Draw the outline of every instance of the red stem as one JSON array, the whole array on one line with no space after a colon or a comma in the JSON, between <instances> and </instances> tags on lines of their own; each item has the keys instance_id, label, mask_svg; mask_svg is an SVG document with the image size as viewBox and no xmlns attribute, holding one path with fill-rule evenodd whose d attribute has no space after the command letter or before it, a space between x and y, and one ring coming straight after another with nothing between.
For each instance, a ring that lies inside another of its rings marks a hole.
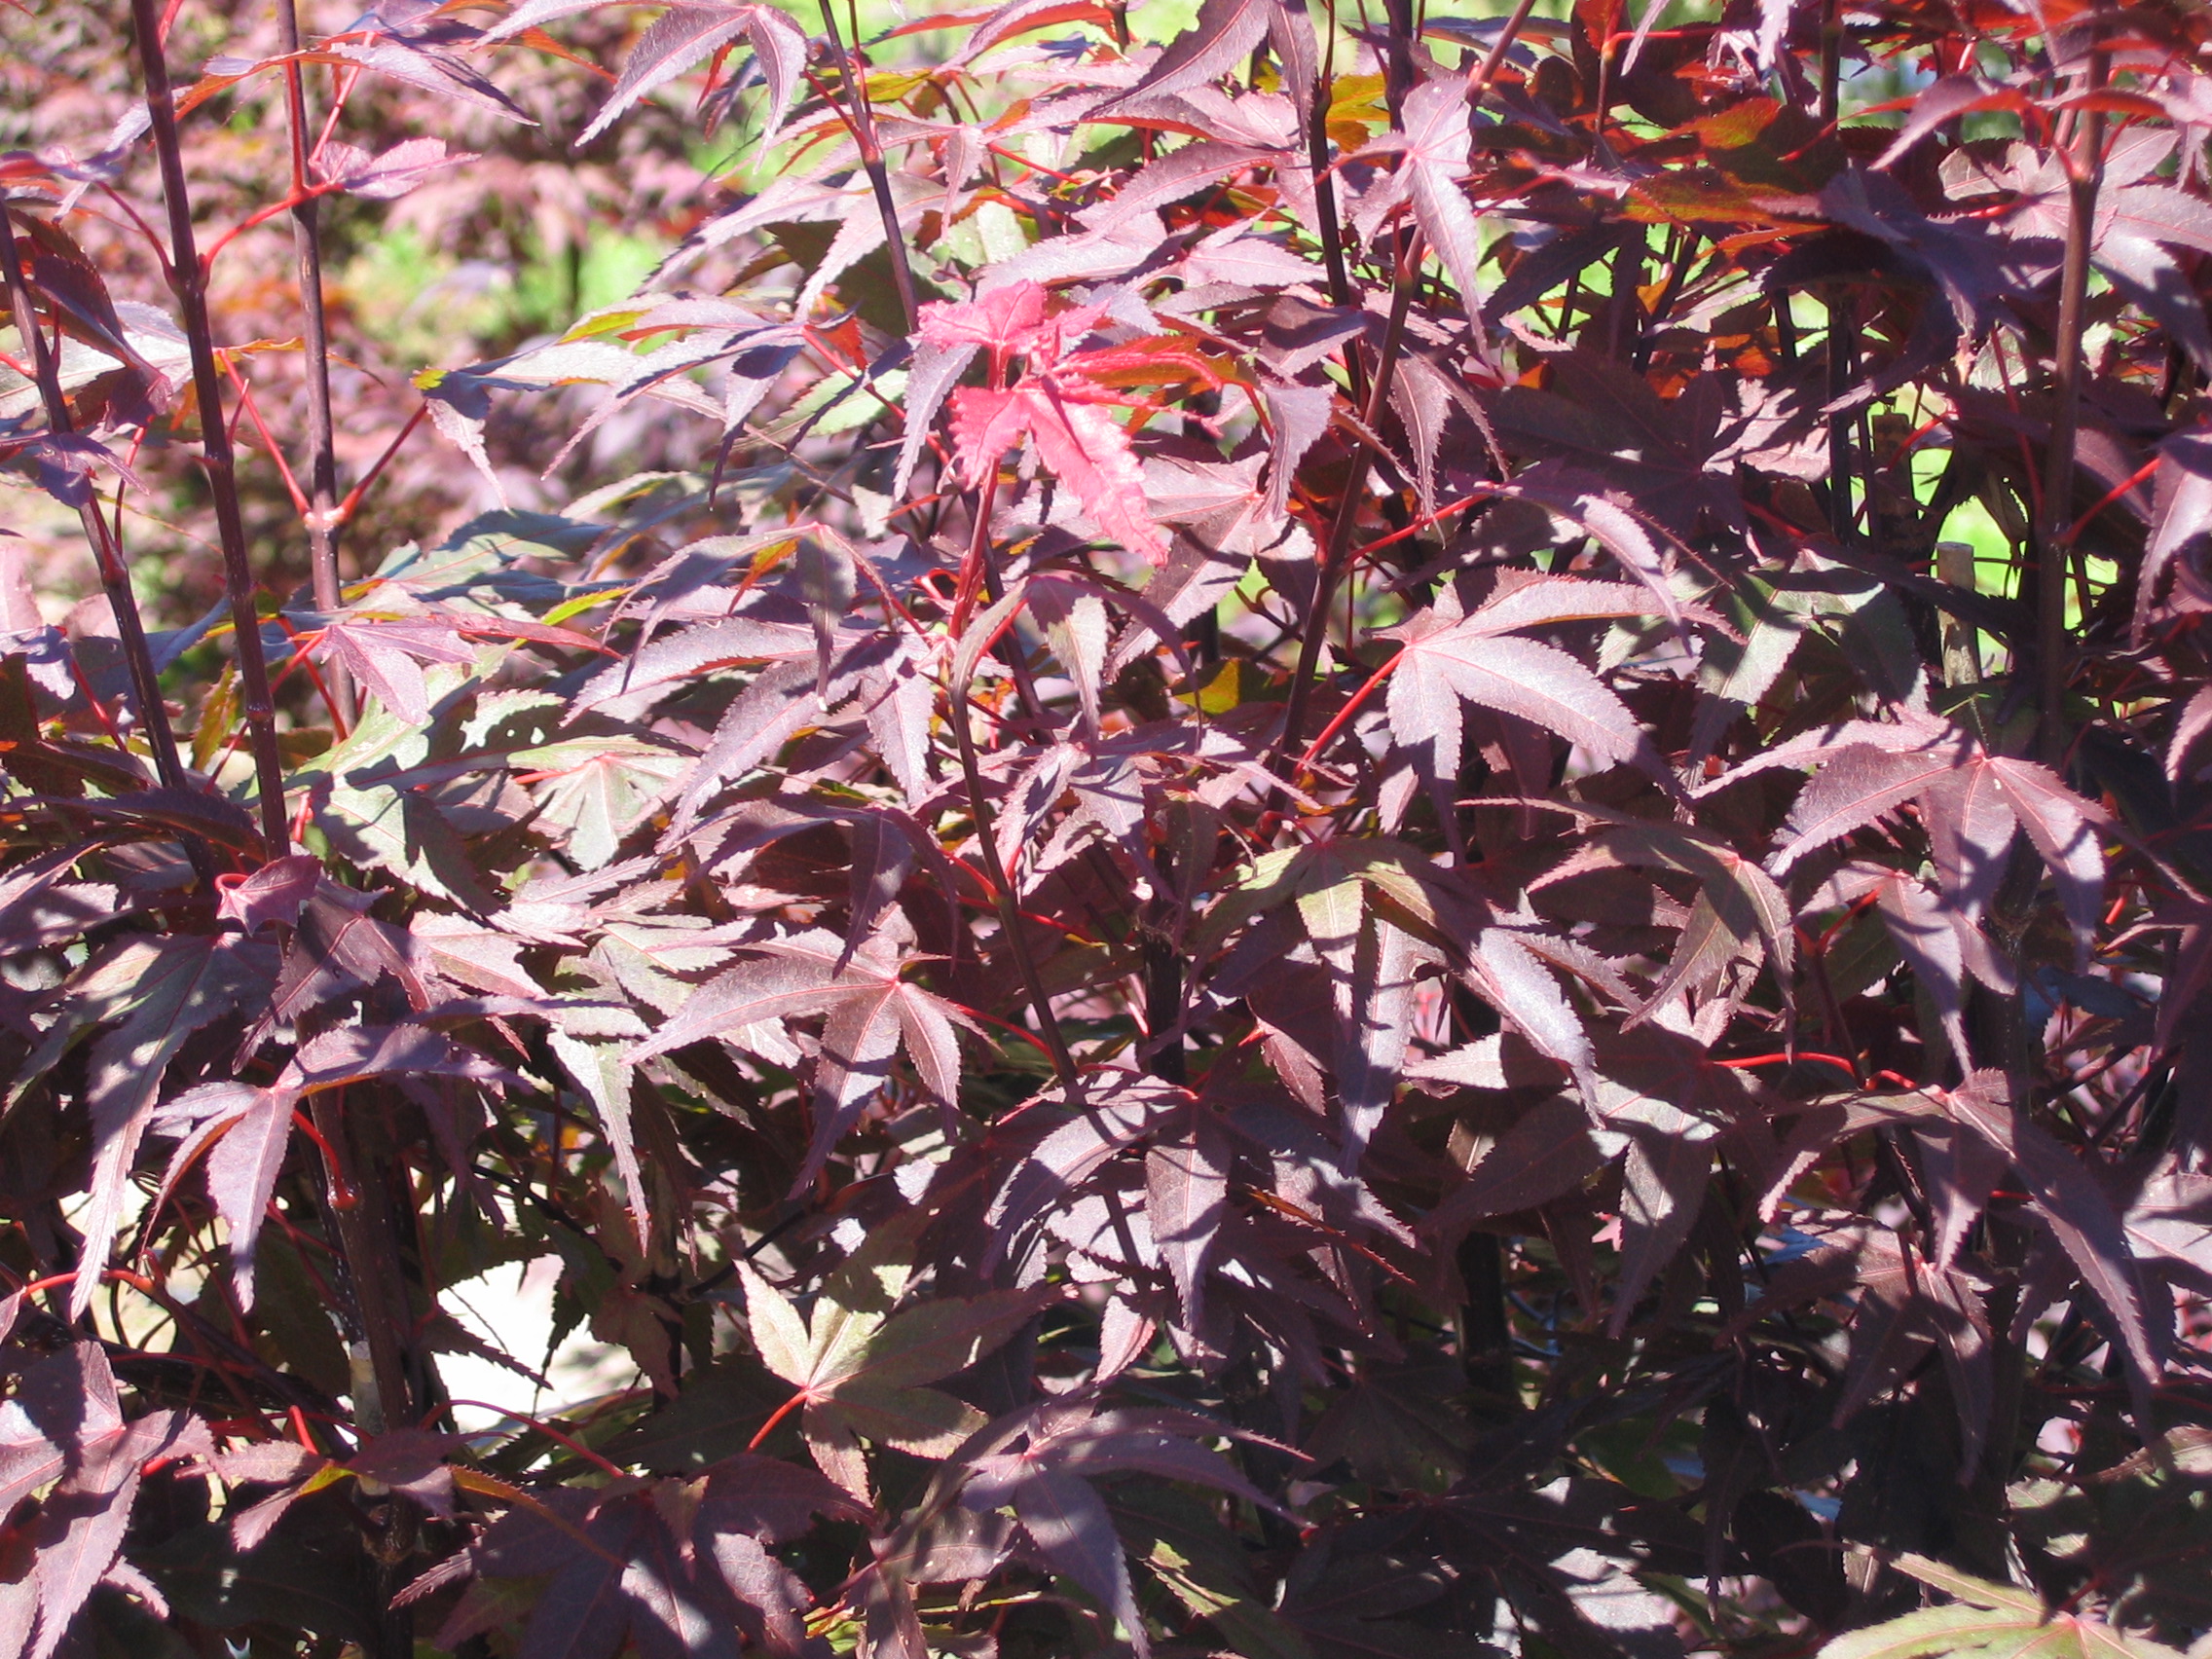
<instances>
[{"instance_id":1,"label":"red stem","mask_svg":"<svg viewBox=\"0 0 2212 1659\"><path fill-rule=\"evenodd\" d=\"M2071 548L2092 521L2106 509L2138 486L2150 480L2157 472L2164 456L2155 456L2134 473L2111 490L2078 519L2064 534L2063 544Z\"/></svg>"},{"instance_id":2,"label":"red stem","mask_svg":"<svg viewBox=\"0 0 2212 1659\"><path fill-rule=\"evenodd\" d=\"M347 496L337 509L339 526L349 522L365 495L399 449L428 413L427 402L420 405L363 477Z\"/></svg>"},{"instance_id":3,"label":"red stem","mask_svg":"<svg viewBox=\"0 0 2212 1659\"><path fill-rule=\"evenodd\" d=\"M1401 650L1375 672L1307 749L1297 764L1294 775L1310 767L1365 701L1399 666L1404 654Z\"/></svg>"},{"instance_id":4,"label":"red stem","mask_svg":"<svg viewBox=\"0 0 2212 1659\"><path fill-rule=\"evenodd\" d=\"M1844 1071L1853 1077L1855 1082L1860 1081L1860 1069L1846 1058L1823 1052L1800 1051L1793 1055L1786 1053L1775 1053L1716 1060L1716 1064L1727 1068L1741 1069L1771 1065L1789 1065L1803 1060L1828 1064Z\"/></svg>"},{"instance_id":5,"label":"red stem","mask_svg":"<svg viewBox=\"0 0 2212 1659\"><path fill-rule=\"evenodd\" d=\"M494 1412L556 1442L596 1465L610 1476L623 1477L627 1472L585 1444L550 1426L545 1420L510 1408L473 1399L454 1398L445 1403L451 1406L463 1406ZM437 1408L442 1412L446 1406Z\"/></svg>"},{"instance_id":6,"label":"red stem","mask_svg":"<svg viewBox=\"0 0 2212 1659\"><path fill-rule=\"evenodd\" d=\"M801 1388L773 1412L752 1438L747 1448L749 1452L756 1451L763 1444L769 1435L793 1410L806 1403L812 1397L807 1389Z\"/></svg>"},{"instance_id":7,"label":"red stem","mask_svg":"<svg viewBox=\"0 0 2212 1659\"><path fill-rule=\"evenodd\" d=\"M270 432L251 394L249 386L239 373L235 363L225 361L224 368L239 391L241 410L255 428L267 451L274 461L296 509L305 514L309 509L309 502L280 448Z\"/></svg>"},{"instance_id":8,"label":"red stem","mask_svg":"<svg viewBox=\"0 0 2212 1659\"><path fill-rule=\"evenodd\" d=\"M292 1114L293 1124L306 1134L321 1153L330 1181L330 1201L334 1209L346 1210L353 1208L359 1202L359 1194L346 1181L339 1157L329 1141L304 1111L295 1108Z\"/></svg>"},{"instance_id":9,"label":"red stem","mask_svg":"<svg viewBox=\"0 0 2212 1659\"><path fill-rule=\"evenodd\" d=\"M326 195L339 193L344 187L336 183L308 185L304 190L288 194L285 199L255 212L224 233L201 259L203 273L211 273L214 262L233 240L245 232Z\"/></svg>"}]
</instances>

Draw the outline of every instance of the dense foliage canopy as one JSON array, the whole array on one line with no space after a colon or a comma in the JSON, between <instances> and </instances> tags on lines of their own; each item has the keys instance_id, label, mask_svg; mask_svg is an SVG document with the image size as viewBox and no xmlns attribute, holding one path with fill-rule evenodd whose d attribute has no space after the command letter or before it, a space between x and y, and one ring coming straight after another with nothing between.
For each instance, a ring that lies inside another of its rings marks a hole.
<instances>
[{"instance_id":1,"label":"dense foliage canopy","mask_svg":"<svg viewBox=\"0 0 2212 1659\"><path fill-rule=\"evenodd\" d=\"M718 0L398 0L294 15L294 0L46 1L8 21L0 638L0 1659L58 1655L1208 1655L1285 1659L2167 1654L2212 1634L2212 15L2190 0L1580 0L1476 17L1413 0L1021 0L944 15ZM553 1342L588 1335L623 1361L588 1398L545 1381L551 1350L469 1307L530 1263L553 1276ZM486 1408L450 1385L462 1361L506 1368L524 1388Z\"/></svg>"}]
</instances>

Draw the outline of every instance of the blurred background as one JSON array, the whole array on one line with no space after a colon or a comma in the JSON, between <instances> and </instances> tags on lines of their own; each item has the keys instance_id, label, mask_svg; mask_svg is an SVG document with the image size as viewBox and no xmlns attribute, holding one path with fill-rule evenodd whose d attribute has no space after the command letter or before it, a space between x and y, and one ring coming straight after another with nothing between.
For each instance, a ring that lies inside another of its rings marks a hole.
<instances>
[{"instance_id":1,"label":"blurred background","mask_svg":"<svg viewBox=\"0 0 2212 1659\"><path fill-rule=\"evenodd\" d=\"M393 201L334 194L320 203L341 492L362 477L422 407L413 377L507 354L557 334L581 313L624 300L691 228L772 177L776 159L757 156L758 82L703 136L693 75L645 99L589 145L574 144L656 7L611 4L550 24L566 58L518 40L462 56L533 122L380 74L357 78L334 136L376 155L411 138L435 138L468 157ZM498 489L424 422L409 434L344 537L342 569L363 575L396 545L434 539L491 506L554 508L636 473L712 465L718 433L647 401L608 421L545 475L596 388L575 388L571 398L497 398L484 441ZM307 581L307 540L271 445L306 468L292 222L280 212L222 242L210 292L236 400L241 381L252 395L237 425L241 486L257 570L278 599ZM127 4L12 3L0 8L0 147L76 163L99 156L141 96L126 52ZM151 628L185 626L222 597L203 489L183 445L166 453L151 446L128 459L146 491L124 491L119 507L135 584ZM212 95L182 123L203 252L283 195L288 169L278 78L267 75ZM75 514L13 474L0 477L0 556L22 571L49 622L98 587ZM133 223L117 202L161 200L151 150L141 141L123 158L113 196L90 187L68 222L119 300L172 311L146 227ZM174 7L167 60L178 86L276 53L275 7L266 0L192 0ZM1170 38L1195 16L1195 0L1139 0L1129 18L1140 38ZM364 16L359 4L301 0L302 38L344 30ZM853 13L865 38L897 26L907 11L891 0L864 0ZM331 107L331 70L309 73L309 109L318 121ZM31 405L30 387L0 369L0 413ZM901 42L902 55L951 51L957 30ZM420 0L387 0L377 15L396 22L433 10ZM452 14L484 27L504 8L479 4ZM789 7L810 32L823 26L813 4ZM712 290L714 272L693 267L683 284Z\"/></svg>"},{"instance_id":2,"label":"blurred background","mask_svg":"<svg viewBox=\"0 0 2212 1659\"><path fill-rule=\"evenodd\" d=\"M408 138L433 136L475 159L438 172L398 201L327 196L321 206L341 490L361 478L421 405L413 375L509 352L629 292L722 192L710 181L743 135L730 128L705 143L687 113L648 101L585 149L571 146L607 84L595 69L521 46L492 53L482 68L536 126L385 76L363 76L347 104L338 136L377 154ZM307 539L270 449L273 440L304 465L298 305L291 221L280 213L223 245L213 274L212 304L234 380L250 387L253 407L240 423L240 477L258 569L279 598L307 578ZM0 148L93 157L141 95L115 42L129 27L124 5L48 4L0 10ZM221 596L202 484L181 448L130 458L146 493L125 491L120 511L136 585L152 627L183 625ZM645 468L686 466L711 432L645 415L609 422L548 480L539 471L560 446L543 400L495 412L486 445L510 505L559 505L584 486ZM266 76L211 99L182 125L203 252L230 228L282 196L288 173L277 78ZM433 537L495 502L491 483L424 424L409 436L347 534L343 568L359 574L400 542ZM97 586L75 514L12 477L0 492L0 527L12 532L49 621ZM167 58L181 86L215 58L263 58L277 50L273 7L261 0L194 4L177 11ZM71 224L116 295L170 309L145 232L94 188ZM652 15L624 7L564 20L559 32L578 57L619 64L625 40ZM115 193L126 200L159 201L151 153L137 144ZM358 6L303 4L302 35L347 27ZM310 74L310 106L318 117L330 107L329 73Z\"/></svg>"}]
</instances>

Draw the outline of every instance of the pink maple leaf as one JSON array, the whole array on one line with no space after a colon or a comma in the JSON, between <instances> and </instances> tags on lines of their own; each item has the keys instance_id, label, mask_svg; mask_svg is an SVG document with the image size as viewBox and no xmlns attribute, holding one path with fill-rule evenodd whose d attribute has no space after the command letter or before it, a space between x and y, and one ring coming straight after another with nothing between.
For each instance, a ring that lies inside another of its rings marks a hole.
<instances>
[{"instance_id":1,"label":"pink maple leaf","mask_svg":"<svg viewBox=\"0 0 2212 1659\"><path fill-rule=\"evenodd\" d=\"M1004 454L1027 437L1043 462L1069 488L1103 534L1160 566L1167 559L1169 540L1150 512L1127 429L1100 405L1135 406L1135 400L1088 377L1083 357L1070 357L1070 348L1096 326L1103 309L1084 306L1048 316L1045 290L1035 282L1021 282L991 291L974 302L925 307L920 333L925 343L943 348L988 348L993 354L992 387L961 388L952 395L952 429L958 466L972 482L988 476ZM1026 363L1024 376L1011 387L1005 385L1007 366L1017 355Z\"/></svg>"},{"instance_id":2,"label":"pink maple leaf","mask_svg":"<svg viewBox=\"0 0 2212 1659\"><path fill-rule=\"evenodd\" d=\"M1002 358L1027 350L1027 344L1044 322L1046 292L1041 285L1030 280L995 289L971 302L939 302L922 307L919 337L926 344L943 347L975 346L989 348Z\"/></svg>"}]
</instances>

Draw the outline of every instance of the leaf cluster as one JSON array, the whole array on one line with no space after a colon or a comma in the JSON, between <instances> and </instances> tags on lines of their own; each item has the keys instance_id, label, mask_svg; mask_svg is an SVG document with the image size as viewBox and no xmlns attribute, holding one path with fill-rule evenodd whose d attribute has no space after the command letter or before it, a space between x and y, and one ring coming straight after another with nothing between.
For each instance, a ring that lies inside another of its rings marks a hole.
<instances>
[{"instance_id":1,"label":"leaf cluster","mask_svg":"<svg viewBox=\"0 0 2212 1659\"><path fill-rule=\"evenodd\" d=\"M108 608L52 623L26 560L0 563L0 1651L507 1656L1436 1655L2162 1658L2205 1639L2212 1304L2212 843L2206 843L2212 25L2192 8L1527 4L1502 18L1210 0L1182 27L1102 0L1028 0L866 25L853 8L535 0L253 23L166 84L221 17L138 5L112 71L148 99L101 139L8 154L0 461L81 530ZM632 294L469 361L416 363L379 458L340 455L320 254L335 234L524 156L696 154L740 151L664 228L674 245ZM123 508L195 456L225 605L181 630L140 616ZM230 254L290 230L298 343L232 331ZM443 534L385 540L364 511L401 452L484 508ZM178 134L263 116L283 132L247 201ZM251 392L257 353L297 351L304 426L273 429ZM553 1287L548 1342L474 1306L497 1273ZM460 1366L503 1372L500 1400L461 1398Z\"/></svg>"}]
</instances>

